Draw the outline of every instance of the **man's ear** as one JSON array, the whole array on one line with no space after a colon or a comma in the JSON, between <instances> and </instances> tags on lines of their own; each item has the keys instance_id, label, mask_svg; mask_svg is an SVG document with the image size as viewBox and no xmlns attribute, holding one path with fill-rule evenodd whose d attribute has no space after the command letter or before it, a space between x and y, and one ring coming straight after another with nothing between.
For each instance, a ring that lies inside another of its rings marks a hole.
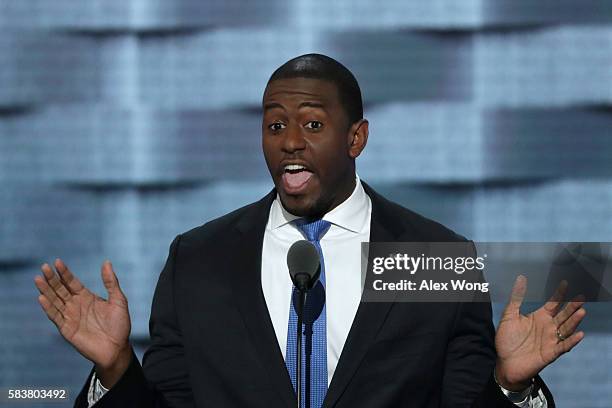
<instances>
[{"instance_id":1,"label":"man's ear","mask_svg":"<svg viewBox=\"0 0 612 408\"><path fill-rule=\"evenodd\" d=\"M358 157L366 146L368 137L369 129L368 131L369 122L365 119L361 119L352 124L349 130L349 156L354 159Z\"/></svg>"}]
</instances>

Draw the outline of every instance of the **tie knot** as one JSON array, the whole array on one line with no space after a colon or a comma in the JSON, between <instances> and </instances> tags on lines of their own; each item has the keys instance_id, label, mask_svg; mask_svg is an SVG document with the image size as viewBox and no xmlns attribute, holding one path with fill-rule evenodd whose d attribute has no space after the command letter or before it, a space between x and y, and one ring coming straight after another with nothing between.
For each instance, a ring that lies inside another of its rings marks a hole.
<instances>
[{"instance_id":1,"label":"tie knot","mask_svg":"<svg viewBox=\"0 0 612 408\"><path fill-rule=\"evenodd\" d=\"M313 220L309 220L301 218L294 221L295 224L302 233L307 239L309 241L319 241L328 230L331 225L332 224L328 221L320 219Z\"/></svg>"}]
</instances>

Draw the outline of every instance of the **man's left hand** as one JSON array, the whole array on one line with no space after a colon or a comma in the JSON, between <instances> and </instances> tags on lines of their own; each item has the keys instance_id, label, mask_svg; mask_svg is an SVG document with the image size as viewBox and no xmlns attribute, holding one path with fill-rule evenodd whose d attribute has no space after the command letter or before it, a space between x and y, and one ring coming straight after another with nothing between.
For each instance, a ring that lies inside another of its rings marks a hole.
<instances>
[{"instance_id":1,"label":"man's left hand","mask_svg":"<svg viewBox=\"0 0 612 408\"><path fill-rule=\"evenodd\" d=\"M515 281L510 300L504 311L496 333L495 343L497 352L496 377L499 384L504 388L511 391L520 391L527 388L531 384L532 380L541 370L578 344L584 337L584 332L580 331L576 332L577 327L586 315L586 311L583 307L584 301L580 296L569 302L561 309L563 298L567 289L567 282L563 281L549 301L539 309L525 316L520 313L520 307L524 299L527 288L527 278L520 274Z\"/></svg>"}]
</instances>

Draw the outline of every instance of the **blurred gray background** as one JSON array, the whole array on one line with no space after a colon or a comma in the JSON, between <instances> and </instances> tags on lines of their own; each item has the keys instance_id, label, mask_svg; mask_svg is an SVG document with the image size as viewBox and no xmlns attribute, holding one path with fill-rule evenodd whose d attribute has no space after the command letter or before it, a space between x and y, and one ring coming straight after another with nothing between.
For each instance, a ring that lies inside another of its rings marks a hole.
<instances>
[{"instance_id":1,"label":"blurred gray background","mask_svg":"<svg viewBox=\"0 0 612 408\"><path fill-rule=\"evenodd\" d=\"M478 241L612 241L612 0L433 0L425 1L311 0L205 1L173 0L0 0L0 321L0 388L63 387L76 396L91 366L63 340L38 306L33 279L41 263L61 256L87 285L105 297L99 274L102 260L111 258L130 302L134 340L140 356L148 340L147 326L153 290L173 236L262 196L272 187L260 150L260 100L268 77L278 65L304 52L322 52L339 60L354 72L361 85L371 131L368 147L358 162L358 174L385 195ZM561 407L612 407L612 325L610 304L590 305L584 343L542 373Z\"/></svg>"}]
</instances>

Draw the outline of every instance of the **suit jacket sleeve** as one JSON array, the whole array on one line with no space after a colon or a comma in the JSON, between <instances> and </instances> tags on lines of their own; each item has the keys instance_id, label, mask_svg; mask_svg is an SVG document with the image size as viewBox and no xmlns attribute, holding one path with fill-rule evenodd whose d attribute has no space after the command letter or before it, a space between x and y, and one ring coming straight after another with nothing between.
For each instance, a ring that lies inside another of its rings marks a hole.
<instances>
[{"instance_id":1,"label":"suit jacket sleeve","mask_svg":"<svg viewBox=\"0 0 612 408\"><path fill-rule=\"evenodd\" d=\"M114 407L137 408L194 407L192 391L189 380L181 333L174 306L173 284L175 265L180 239L180 235L171 243L169 255L159 278L155 292L149 325L151 344L144 355L142 367L133 351L131 364L120 379L94 406L98 408ZM87 408L87 392L94 369L92 369L85 384L75 402L75 407Z\"/></svg>"}]
</instances>

